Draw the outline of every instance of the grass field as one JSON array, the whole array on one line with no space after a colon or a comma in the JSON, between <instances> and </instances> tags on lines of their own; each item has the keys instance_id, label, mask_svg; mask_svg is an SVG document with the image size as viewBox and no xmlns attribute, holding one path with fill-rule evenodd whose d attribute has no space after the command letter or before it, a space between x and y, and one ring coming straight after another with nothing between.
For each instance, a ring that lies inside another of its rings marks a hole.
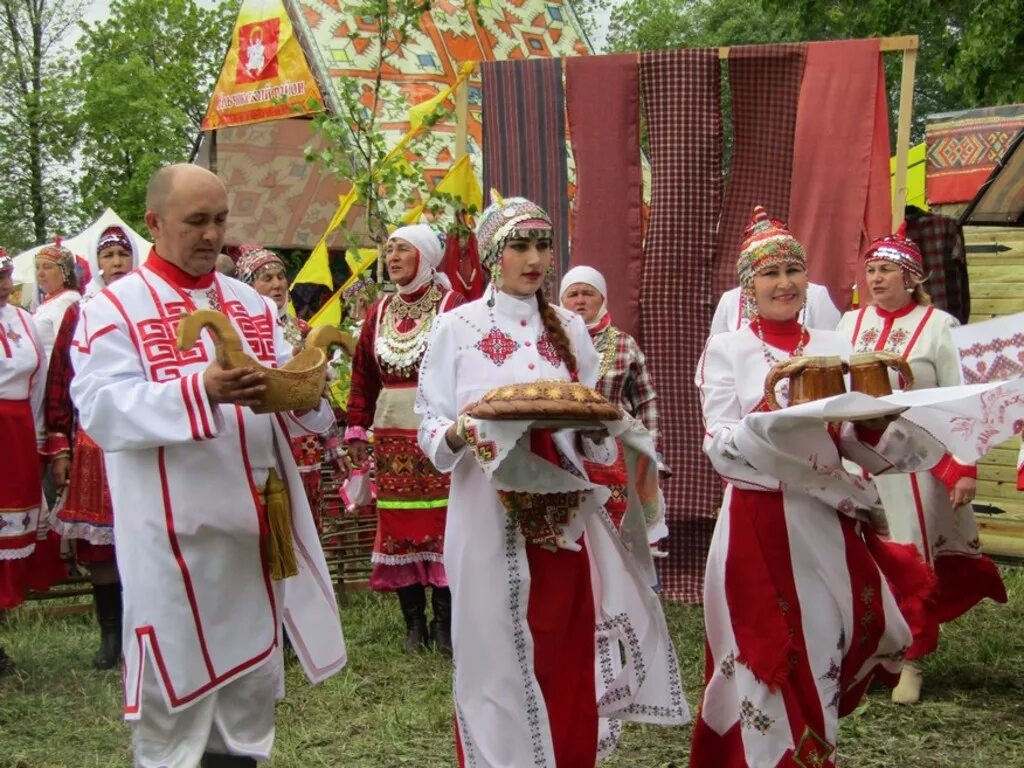
<instances>
[{"instance_id":1,"label":"grass field","mask_svg":"<svg viewBox=\"0 0 1024 768\"><path fill-rule=\"evenodd\" d=\"M351 663L344 671L320 686L309 687L294 661L288 667L289 696L279 705L273 768L345 767L349 768L446 767L454 765L449 663L435 653L409 658L400 652L401 621L396 599L357 593L342 610ZM1006 569L1009 605L985 604L945 629L940 647L926 667L926 698L918 707L895 707L883 691L874 691L858 711L843 721L840 734L840 765L861 768L1010 768L1024 765L1024 570ZM0 629L0 641L20 665L15 675L0 679L0 768L82 768L130 766L129 729L120 718L120 674L91 672L88 663L95 649L96 631L91 616L54 617L36 607L19 608ZM661 728L627 725L619 751L602 765L611 768L664 768L687 765L691 727ZM696 713L703 665L702 610L668 604L666 611L682 664L691 709Z\"/></svg>"}]
</instances>

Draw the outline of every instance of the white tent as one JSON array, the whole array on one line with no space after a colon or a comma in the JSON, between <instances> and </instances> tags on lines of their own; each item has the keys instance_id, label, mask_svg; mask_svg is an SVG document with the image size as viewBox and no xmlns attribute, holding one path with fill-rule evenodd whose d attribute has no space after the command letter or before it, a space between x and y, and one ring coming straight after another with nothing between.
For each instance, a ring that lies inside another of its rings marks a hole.
<instances>
[{"instance_id":1,"label":"white tent","mask_svg":"<svg viewBox=\"0 0 1024 768\"><path fill-rule=\"evenodd\" d=\"M152 244L129 226L111 209L107 208L102 215L84 230L73 237L62 240L62 245L67 248L74 254L88 263L91 274L95 276L98 272L98 266L96 258L96 247L103 231L110 226L119 226L127 233L133 244L135 253L135 266L139 265L147 256ZM15 285L22 285L21 302L26 307L36 302L34 255L47 244L43 244L29 249L15 256L13 278Z\"/></svg>"}]
</instances>

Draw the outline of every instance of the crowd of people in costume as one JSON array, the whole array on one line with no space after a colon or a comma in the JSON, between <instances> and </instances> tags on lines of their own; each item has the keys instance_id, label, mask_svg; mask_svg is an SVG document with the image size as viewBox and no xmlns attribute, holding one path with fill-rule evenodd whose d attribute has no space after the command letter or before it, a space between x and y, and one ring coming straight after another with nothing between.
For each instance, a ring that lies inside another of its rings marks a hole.
<instances>
[{"instance_id":1,"label":"crowd of people in costume","mask_svg":"<svg viewBox=\"0 0 1024 768\"><path fill-rule=\"evenodd\" d=\"M475 234L488 285L468 301L440 270L445 242L425 223L395 229L382 258L394 290L369 303L359 288L350 293L360 321L342 422L324 398L315 409L264 409L269 374L303 348L310 328L290 312L286 264L270 249L244 245L234 260L221 257L229 213L227 191L217 176L194 165L172 165L155 172L148 186L146 221L155 246L144 255L118 226L104 230L92 255L95 275L80 293L73 253L56 243L35 256L40 305L33 315L11 303L13 260L0 254L0 402L5 470L0 503L0 612L65 578L70 558L90 576L100 634L95 668L123 665L125 716L132 724L136 766L246 766L270 758L276 701L284 694L282 649L286 638L311 682L324 680L346 665L345 639L318 531L324 464L362 483L372 475L377 519L369 588L398 594L408 654L432 647L452 659L455 737L459 766L591 766L615 748L624 721L675 726L691 718L659 596L656 560L667 531L660 485L671 473L659 453L658 404L650 366L636 340L612 324L605 278L589 265L571 268L554 287L555 234L549 214L530 199L498 196L477 218ZM976 491L976 469L925 430L897 414L811 425L814 465L750 436L770 408L763 383L776 365L794 358L886 350L907 361L917 387L955 387L963 383L949 315L930 305L919 248L900 234L879 239L864 254L866 306L841 315L823 287L808 283L808 254L784 224L757 208L737 259L738 288L722 296L695 377L705 420L704 450L725 486L707 565L705 593L706 684L692 739L691 766L835 765L838 719L856 708L873 679L894 686L893 701L912 704L922 695L923 660L938 644L938 628L984 599L1007 600L999 572L981 552L970 504ZM470 407L495 388L561 384L591 387L621 410L621 419L570 424L475 418ZM225 315L253 364L228 368L215 334L204 333L190 350L175 346L183 317L208 308ZM0 648L0 674L15 666Z\"/></svg>"}]
</instances>

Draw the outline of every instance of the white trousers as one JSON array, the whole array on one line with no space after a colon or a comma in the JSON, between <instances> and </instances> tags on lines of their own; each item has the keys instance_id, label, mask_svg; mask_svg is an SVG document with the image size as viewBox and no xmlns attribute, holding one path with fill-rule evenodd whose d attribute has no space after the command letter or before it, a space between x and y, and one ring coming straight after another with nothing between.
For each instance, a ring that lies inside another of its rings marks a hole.
<instances>
[{"instance_id":1,"label":"white trousers","mask_svg":"<svg viewBox=\"0 0 1024 768\"><path fill-rule=\"evenodd\" d=\"M251 757L260 760L268 760L274 742L274 713L276 700L282 696L284 683L282 654L279 648L264 664L174 714L169 711L152 662L146 663L142 683L140 717L134 724L133 737L134 764L136 768L196 768L205 752Z\"/></svg>"}]
</instances>

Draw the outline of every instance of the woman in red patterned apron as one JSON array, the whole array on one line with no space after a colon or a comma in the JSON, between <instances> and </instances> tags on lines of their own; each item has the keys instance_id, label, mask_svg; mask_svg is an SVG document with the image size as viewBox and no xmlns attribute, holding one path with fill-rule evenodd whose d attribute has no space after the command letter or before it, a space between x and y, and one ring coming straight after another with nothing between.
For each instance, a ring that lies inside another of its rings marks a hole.
<instances>
[{"instance_id":1,"label":"woman in red patterned apron","mask_svg":"<svg viewBox=\"0 0 1024 768\"><path fill-rule=\"evenodd\" d=\"M88 286L85 299L69 307L62 320L50 359L47 378L45 412L47 435L47 453L53 456L52 470L56 486L67 489L58 510L54 527L65 539L74 541L76 561L89 572L97 620L100 630L100 646L92 661L93 668L100 670L112 668L120 662L122 635L122 598L113 542L113 512L104 467L103 450L77 425L77 414L70 397L70 387L74 372L70 360L71 345L83 302L134 268L134 250L130 239L121 227L109 227L98 239L96 258L97 275Z\"/></svg>"},{"instance_id":2,"label":"woman in red patterned apron","mask_svg":"<svg viewBox=\"0 0 1024 768\"><path fill-rule=\"evenodd\" d=\"M405 650L412 653L427 646L431 639L443 654L451 656L451 596L443 564L443 548L449 488L449 476L439 473L419 448L416 435L420 420L413 410L421 360L434 318L463 303L462 295L452 291L445 275L435 272L444 254L440 237L428 225L414 225L397 229L387 241L386 262L391 281L398 286L397 294L384 295L371 305L359 336L353 363L345 442L357 464L367 454L369 430L373 431L373 454L376 467L378 525L372 556L371 590L397 591L407 631ZM430 585L433 616L429 634L425 615L426 587Z\"/></svg>"},{"instance_id":3,"label":"woman in red patterned apron","mask_svg":"<svg viewBox=\"0 0 1024 768\"><path fill-rule=\"evenodd\" d=\"M936 573L939 584L937 604L925 631L917 634L892 697L894 702L912 704L919 700L923 677L921 661L938 645L938 624L955 619L985 597L1004 603L1007 597L1000 573L991 560L982 554L972 504L976 488L976 466L960 463L951 453L929 472L875 478L896 540L914 544ZM908 362L914 375L914 389L961 385L963 381L960 358L950 331L959 321L933 306L923 283L925 279L922 255L916 244L899 234L875 240L864 256L870 304L845 314L837 329L850 339L856 352L889 351L900 355ZM899 389L904 384L891 372L892 388Z\"/></svg>"},{"instance_id":4,"label":"woman in red patterned apron","mask_svg":"<svg viewBox=\"0 0 1024 768\"><path fill-rule=\"evenodd\" d=\"M0 247L0 436L0 558L0 613L20 605L29 589L45 589L64 576L59 557L59 539L46 535L46 523L40 524L42 495L40 453L43 431L42 407L45 384L45 358L41 339L29 314L8 302L13 289L13 260ZM11 672L15 665L0 646L0 675Z\"/></svg>"}]
</instances>

